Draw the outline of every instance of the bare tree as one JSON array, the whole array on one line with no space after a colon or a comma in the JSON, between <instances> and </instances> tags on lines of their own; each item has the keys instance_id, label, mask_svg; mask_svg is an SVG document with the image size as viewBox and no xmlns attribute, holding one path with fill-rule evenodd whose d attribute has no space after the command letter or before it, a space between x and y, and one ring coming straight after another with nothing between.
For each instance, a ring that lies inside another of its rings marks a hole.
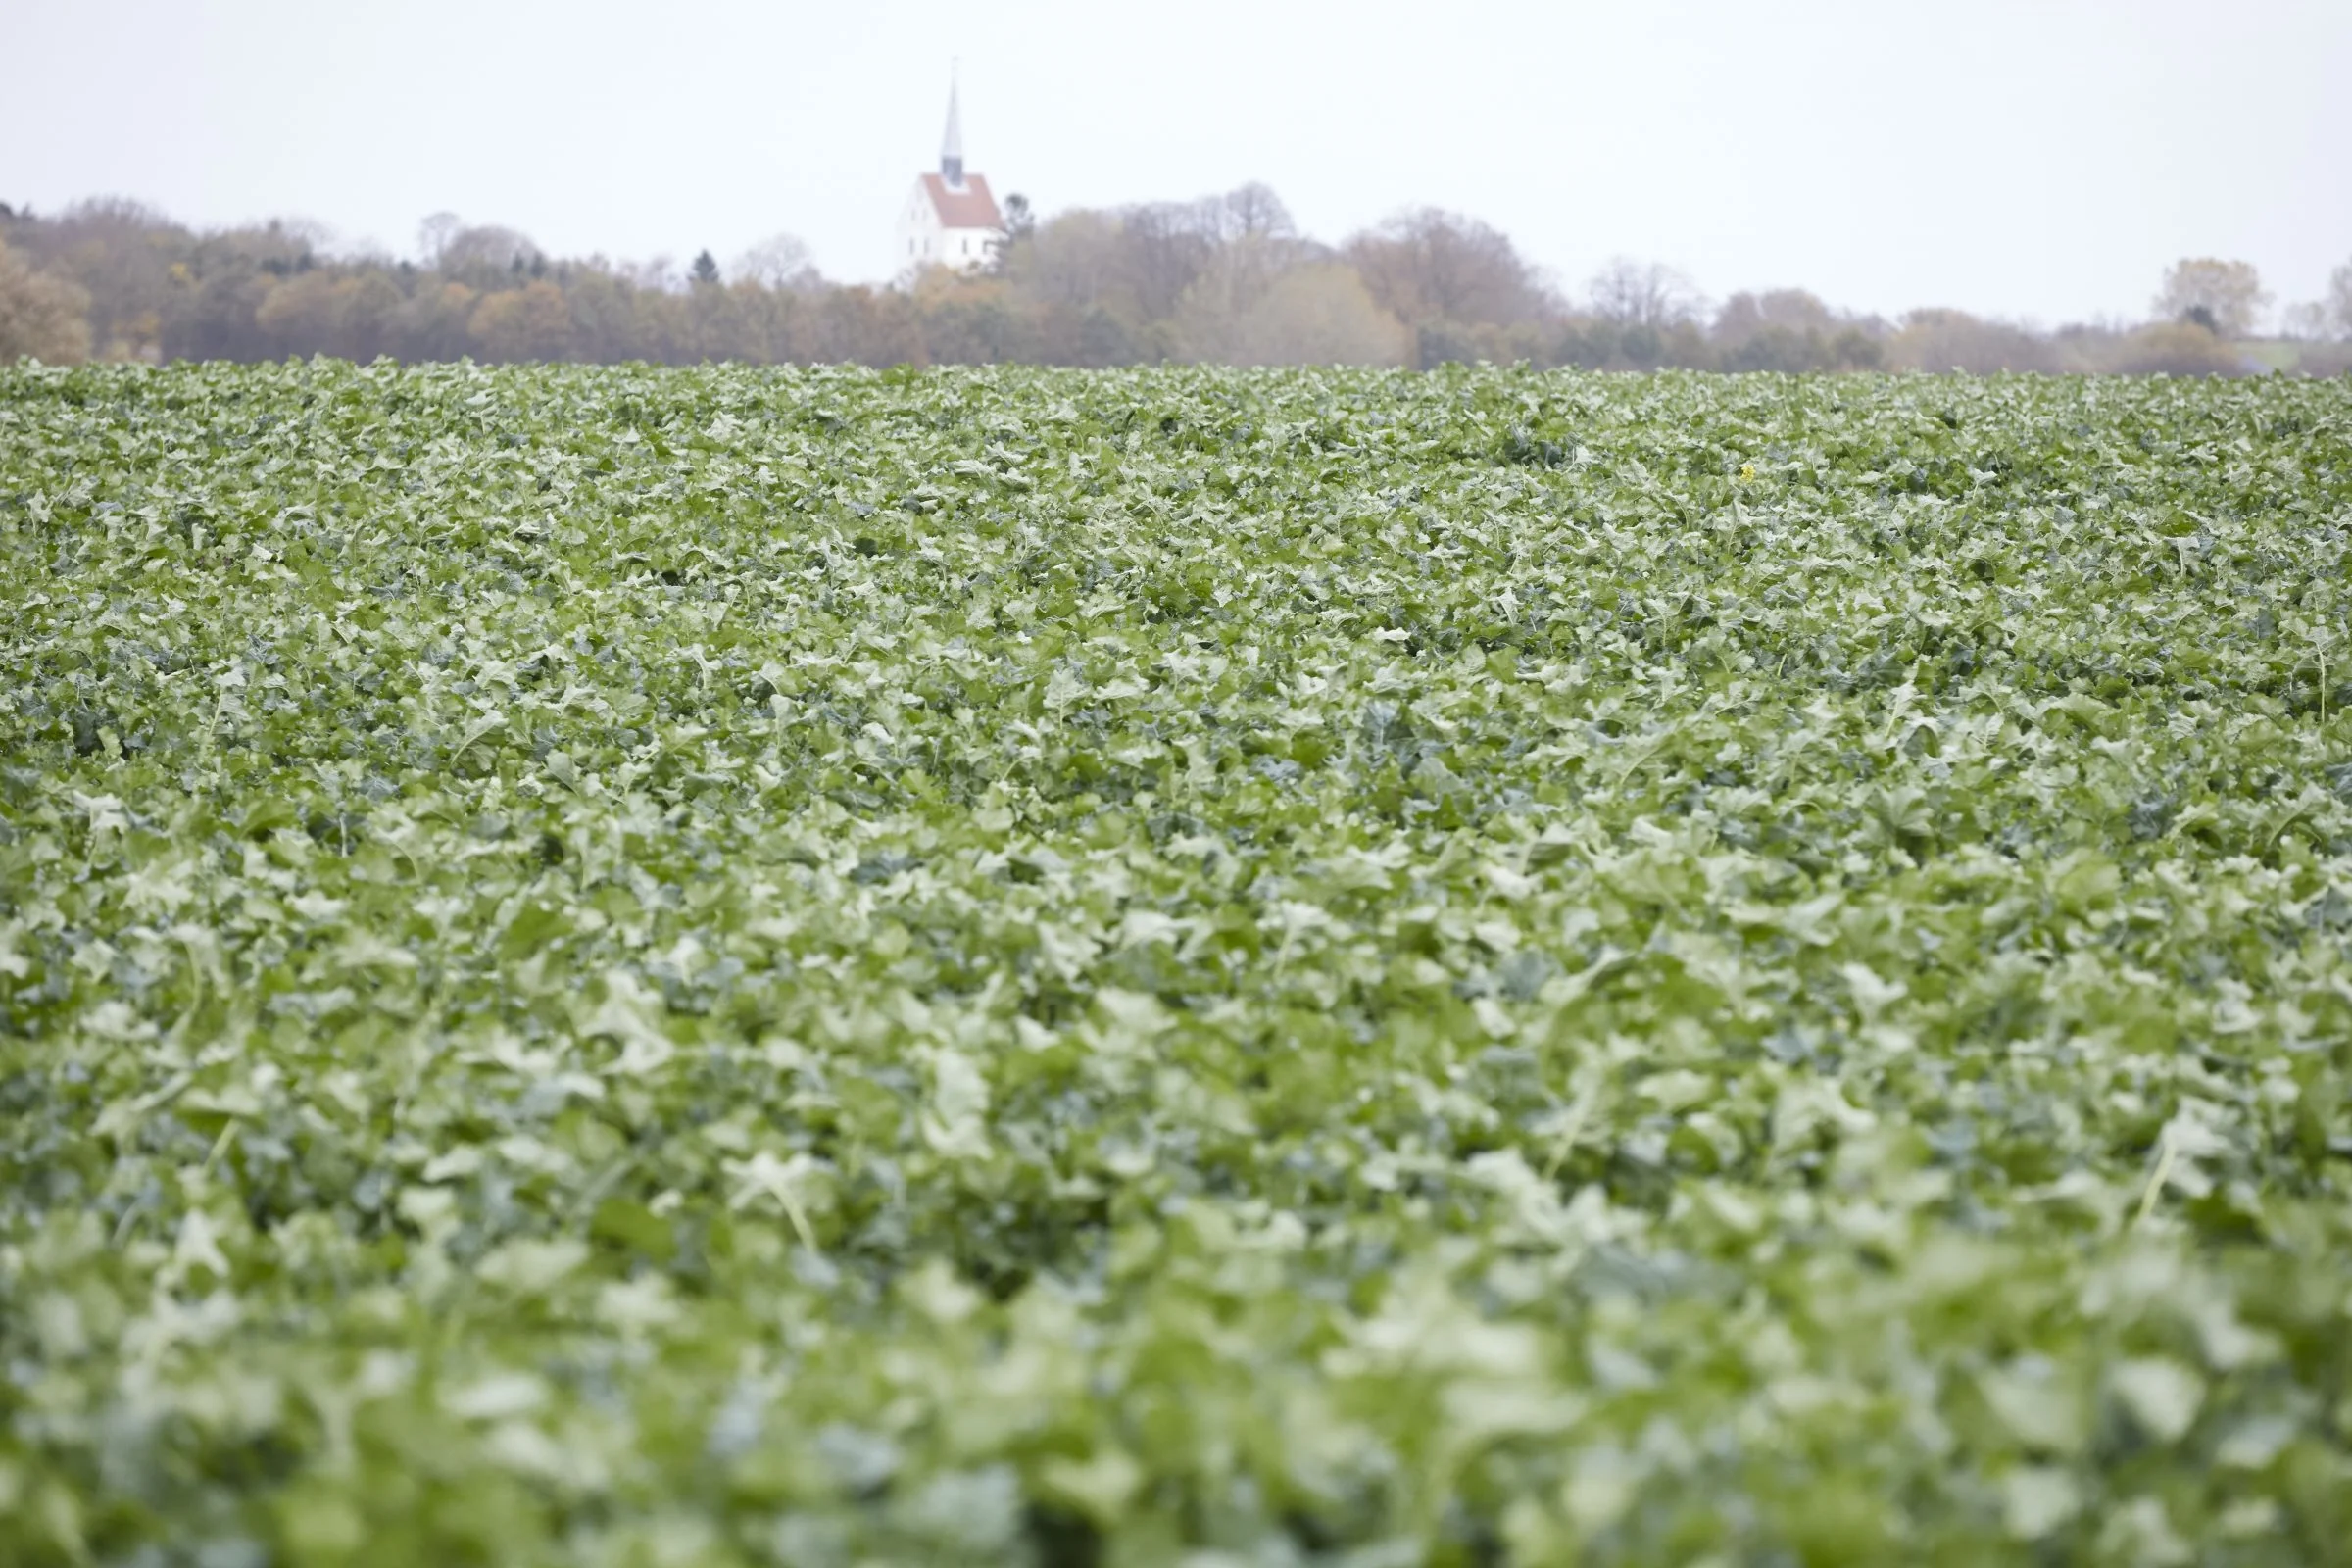
<instances>
[{"instance_id":1,"label":"bare tree","mask_svg":"<svg viewBox=\"0 0 2352 1568\"><path fill-rule=\"evenodd\" d=\"M511 270L540 254L534 242L516 230L497 225L478 225L461 228L449 235L439 254L438 266L444 272L468 268Z\"/></svg>"},{"instance_id":2,"label":"bare tree","mask_svg":"<svg viewBox=\"0 0 2352 1568\"><path fill-rule=\"evenodd\" d=\"M1771 327L1800 332L1830 332L1841 325L1836 314L1819 297L1800 289L1775 289L1759 293L1741 292L1732 295L1716 313L1711 335L1725 344L1739 344Z\"/></svg>"},{"instance_id":3,"label":"bare tree","mask_svg":"<svg viewBox=\"0 0 2352 1568\"><path fill-rule=\"evenodd\" d=\"M2273 298L2262 285L2257 270L2250 263L2192 257L2177 262L2168 271L2153 307L2160 319L2195 323L2225 339L2251 335L2261 311Z\"/></svg>"},{"instance_id":4,"label":"bare tree","mask_svg":"<svg viewBox=\"0 0 2352 1568\"><path fill-rule=\"evenodd\" d=\"M618 275L637 289L653 293L671 293L679 291L683 286L676 271L674 258L667 255L659 255L647 260L621 263L616 270Z\"/></svg>"},{"instance_id":5,"label":"bare tree","mask_svg":"<svg viewBox=\"0 0 2352 1568\"><path fill-rule=\"evenodd\" d=\"M758 243L739 255L727 269L729 275L737 280L754 282L771 289L805 290L818 285L821 281L807 245L794 235L780 232Z\"/></svg>"},{"instance_id":6,"label":"bare tree","mask_svg":"<svg viewBox=\"0 0 2352 1568\"><path fill-rule=\"evenodd\" d=\"M1702 314L1704 298L1687 276L1666 265L1620 256L1611 260L1588 284L1590 306L1593 314L1620 325L1661 329L1692 322Z\"/></svg>"},{"instance_id":7,"label":"bare tree","mask_svg":"<svg viewBox=\"0 0 2352 1568\"><path fill-rule=\"evenodd\" d=\"M2344 339L2352 339L2352 261L2348 261L2331 271L2328 296L2322 301L2323 318L2334 335Z\"/></svg>"},{"instance_id":8,"label":"bare tree","mask_svg":"<svg viewBox=\"0 0 2352 1568\"><path fill-rule=\"evenodd\" d=\"M1119 218L1127 285L1147 318L1161 318L1172 315L1177 301L1207 265L1220 242L1223 209L1216 197L1199 201L1147 204L1125 209Z\"/></svg>"},{"instance_id":9,"label":"bare tree","mask_svg":"<svg viewBox=\"0 0 2352 1568\"><path fill-rule=\"evenodd\" d=\"M318 254L331 253L337 246L337 236L331 227L320 220L299 217L281 217L270 220L270 226L300 246Z\"/></svg>"},{"instance_id":10,"label":"bare tree","mask_svg":"<svg viewBox=\"0 0 2352 1568\"><path fill-rule=\"evenodd\" d=\"M1348 241L1345 251L1379 306L1410 324L1444 321L1503 326L1539 319L1552 313L1556 305L1539 273L1518 253L1506 235L1477 220L1431 207L1406 210Z\"/></svg>"},{"instance_id":11,"label":"bare tree","mask_svg":"<svg viewBox=\"0 0 2352 1568\"><path fill-rule=\"evenodd\" d=\"M1118 291L1121 269L1121 227L1115 215L1083 209L1065 212L1036 225L1027 243L1007 257L1006 272L1024 293L1049 305L1082 310L1101 303Z\"/></svg>"},{"instance_id":12,"label":"bare tree","mask_svg":"<svg viewBox=\"0 0 2352 1568\"><path fill-rule=\"evenodd\" d=\"M2307 301L2288 307L2282 314L2281 330L2284 337L2308 341L2325 341L2335 334L2327 301Z\"/></svg>"},{"instance_id":13,"label":"bare tree","mask_svg":"<svg viewBox=\"0 0 2352 1568\"><path fill-rule=\"evenodd\" d=\"M432 214L421 220L418 227L417 244L420 259L427 268L439 269L451 238L464 227L462 220L454 213L444 211Z\"/></svg>"},{"instance_id":14,"label":"bare tree","mask_svg":"<svg viewBox=\"0 0 2352 1568\"><path fill-rule=\"evenodd\" d=\"M1225 234L1231 240L1291 240L1297 236L1296 225L1286 206L1269 186L1252 180L1221 198L1226 221Z\"/></svg>"}]
</instances>

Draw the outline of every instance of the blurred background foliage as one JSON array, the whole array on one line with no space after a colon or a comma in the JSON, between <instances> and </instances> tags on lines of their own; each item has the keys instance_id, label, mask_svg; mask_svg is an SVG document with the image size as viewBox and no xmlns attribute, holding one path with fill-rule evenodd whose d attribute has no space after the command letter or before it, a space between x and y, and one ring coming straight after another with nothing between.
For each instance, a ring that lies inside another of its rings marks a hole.
<instances>
[{"instance_id":1,"label":"blurred background foliage","mask_svg":"<svg viewBox=\"0 0 2352 1568\"><path fill-rule=\"evenodd\" d=\"M323 355L357 361L968 364L1012 363L1088 367L1163 363L1412 366L1482 361L1593 368L1806 372L1880 369L2211 374L2352 369L2352 261L2335 272L2328 298L2287 307L2278 337L2256 335L2272 298L2249 263L2187 258L2167 272L2146 323L2106 322L2042 331L1947 309L1916 309L1893 320L1836 309L1798 287L1708 298L1664 265L1622 257L1571 291L1523 258L1508 236L1470 216L1413 207L1335 247L1301 235L1275 192L1256 184L1201 200L1069 211L1040 221L1019 196L1007 202L1007 232L988 267L967 274L936 270L878 287L824 279L798 239L780 234L723 265L706 249L687 265L551 258L521 232L438 213L421 224L416 258L337 251L323 228L294 220L203 232L131 201L103 198L40 216L0 206L0 359L77 361L264 360Z\"/></svg>"}]
</instances>

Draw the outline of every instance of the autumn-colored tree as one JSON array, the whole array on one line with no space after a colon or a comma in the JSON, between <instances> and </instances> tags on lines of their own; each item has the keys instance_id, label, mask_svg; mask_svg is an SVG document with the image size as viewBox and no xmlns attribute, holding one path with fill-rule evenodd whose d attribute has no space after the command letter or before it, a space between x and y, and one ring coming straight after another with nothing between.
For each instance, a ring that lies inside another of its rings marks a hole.
<instances>
[{"instance_id":1,"label":"autumn-colored tree","mask_svg":"<svg viewBox=\"0 0 2352 1568\"><path fill-rule=\"evenodd\" d=\"M0 364L25 356L51 364L77 364L89 354L91 335L85 313L89 298L78 285L34 270L24 259L0 241Z\"/></svg>"},{"instance_id":2,"label":"autumn-colored tree","mask_svg":"<svg viewBox=\"0 0 2352 1568\"><path fill-rule=\"evenodd\" d=\"M320 269L295 275L273 286L255 312L255 325L268 336L272 351L290 355L323 353L363 363L393 352L400 345L396 323L406 300L396 286L378 271L339 276Z\"/></svg>"},{"instance_id":3,"label":"autumn-colored tree","mask_svg":"<svg viewBox=\"0 0 2352 1568\"><path fill-rule=\"evenodd\" d=\"M275 352L284 354L342 353L335 289L337 280L328 272L314 270L271 285L255 312L255 324L268 335Z\"/></svg>"},{"instance_id":4,"label":"autumn-colored tree","mask_svg":"<svg viewBox=\"0 0 2352 1568\"><path fill-rule=\"evenodd\" d=\"M538 279L521 288L499 291L484 296L474 310L467 329L489 359L509 362L560 360L567 357L572 344L573 328L569 305L562 288L554 282Z\"/></svg>"},{"instance_id":5,"label":"autumn-colored tree","mask_svg":"<svg viewBox=\"0 0 2352 1568\"><path fill-rule=\"evenodd\" d=\"M1036 331L1037 312L1025 309L1009 285L999 276L968 276L935 269L915 282L911 301L920 318L925 358L936 363L978 364L1019 363L1040 357Z\"/></svg>"},{"instance_id":6,"label":"autumn-colored tree","mask_svg":"<svg viewBox=\"0 0 2352 1568\"><path fill-rule=\"evenodd\" d=\"M2264 307L2272 300L2255 268L2247 262L2192 257L2177 262L2166 273L2163 286L2154 302L2154 312L2161 320L2199 324L2219 337L2235 338L2250 335Z\"/></svg>"},{"instance_id":7,"label":"autumn-colored tree","mask_svg":"<svg viewBox=\"0 0 2352 1568\"><path fill-rule=\"evenodd\" d=\"M1261 278L1233 275L1238 270L1221 269L1201 278L1187 294L1178 318L1179 333L1190 358L1214 363L1244 365L1357 364L1386 366L1409 363L1415 335L1394 316L1380 307L1355 269L1338 261L1311 261L1275 270Z\"/></svg>"},{"instance_id":8,"label":"autumn-colored tree","mask_svg":"<svg viewBox=\"0 0 2352 1568\"><path fill-rule=\"evenodd\" d=\"M158 354L163 321L175 300L174 265L196 247L194 235L148 207L119 197L75 203L54 218L15 228L19 245L34 268L79 286L87 294L92 354L110 360L154 359Z\"/></svg>"},{"instance_id":9,"label":"autumn-colored tree","mask_svg":"<svg viewBox=\"0 0 2352 1568\"><path fill-rule=\"evenodd\" d=\"M2113 340L2086 345L2089 368L2109 373L2191 376L2234 376L2248 373L2251 368L2241 353L2197 319L2153 322Z\"/></svg>"}]
</instances>

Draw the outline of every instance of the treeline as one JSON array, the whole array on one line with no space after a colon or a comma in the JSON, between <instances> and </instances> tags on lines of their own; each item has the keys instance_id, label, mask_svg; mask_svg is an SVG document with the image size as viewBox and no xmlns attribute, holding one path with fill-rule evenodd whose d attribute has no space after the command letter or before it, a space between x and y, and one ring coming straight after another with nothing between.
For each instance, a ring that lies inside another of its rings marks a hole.
<instances>
[{"instance_id":1,"label":"treeline","mask_svg":"<svg viewBox=\"0 0 2352 1568\"><path fill-rule=\"evenodd\" d=\"M1156 363L1432 365L1476 360L1598 368L1819 371L1869 369L2231 374L2269 368L2334 373L2352 363L2352 264L2337 273L2338 296L2289 313L2311 339L2288 352L2245 342L2265 294L2244 263L2184 262L2168 274L2153 322L2036 331L1949 310L1916 310L1895 320L1839 311L1799 288L1738 294L1711 304L1671 268L1627 260L1612 263L1573 297L1553 284L1495 228L1458 214L1415 208L1333 247L1301 235L1273 192L1255 185L1200 201L1075 211L1037 222L1013 197L1009 230L988 269L971 274L936 270L885 287L829 282L795 241L780 237L722 267L706 251L687 269L549 258L523 234L439 216L425 222L417 260L332 254L319 231L296 222L199 232L129 201L90 201L50 216L0 209L0 359L261 360L320 354L352 359L702 363L1030 363L1089 367Z\"/></svg>"}]
</instances>

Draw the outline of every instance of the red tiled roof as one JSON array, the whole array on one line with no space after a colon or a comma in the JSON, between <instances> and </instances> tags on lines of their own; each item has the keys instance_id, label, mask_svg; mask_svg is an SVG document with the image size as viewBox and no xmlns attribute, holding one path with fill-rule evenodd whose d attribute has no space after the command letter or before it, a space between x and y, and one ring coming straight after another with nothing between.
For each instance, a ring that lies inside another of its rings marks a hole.
<instances>
[{"instance_id":1,"label":"red tiled roof","mask_svg":"<svg viewBox=\"0 0 2352 1568\"><path fill-rule=\"evenodd\" d=\"M1003 229L1004 221L985 177L977 174L967 175L960 188L949 186L941 174L933 172L921 176L924 189L929 196L943 228Z\"/></svg>"}]
</instances>

